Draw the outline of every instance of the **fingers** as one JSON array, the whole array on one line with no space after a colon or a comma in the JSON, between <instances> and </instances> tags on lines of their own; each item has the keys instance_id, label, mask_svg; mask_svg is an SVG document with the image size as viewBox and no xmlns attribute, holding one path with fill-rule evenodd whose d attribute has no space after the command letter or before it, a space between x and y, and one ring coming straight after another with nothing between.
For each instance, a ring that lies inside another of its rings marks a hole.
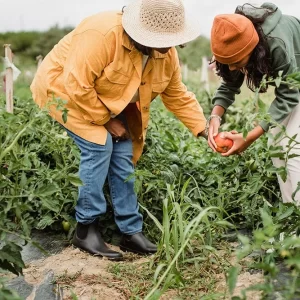
<instances>
[{"instance_id":1,"label":"fingers","mask_svg":"<svg viewBox=\"0 0 300 300\"><path fill-rule=\"evenodd\" d=\"M215 152L217 152L216 149L216 148L210 141L210 139L208 139L208 144L211 149Z\"/></svg>"},{"instance_id":2,"label":"fingers","mask_svg":"<svg viewBox=\"0 0 300 300\"><path fill-rule=\"evenodd\" d=\"M233 141L238 139L239 137L240 139L240 135L236 135L239 133L237 132L234 133L230 132L222 132L225 139L226 138L233 140Z\"/></svg>"},{"instance_id":3,"label":"fingers","mask_svg":"<svg viewBox=\"0 0 300 300\"><path fill-rule=\"evenodd\" d=\"M212 119L210 122L208 132L208 143L211 148L215 151L216 151L217 146L215 142L214 137L217 136L220 125L219 121L216 119Z\"/></svg>"},{"instance_id":4,"label":"fingers","mask_svg":"<svg viewBox=\"0 0 300 300\"><path fill-rule=\"evenodd\" d=\"M227 157L235 154L239 154L237 153L238 149L237 149L233 146L232 148L225 153L221 153L222 156Z\"/></svg>"}]
</instances>

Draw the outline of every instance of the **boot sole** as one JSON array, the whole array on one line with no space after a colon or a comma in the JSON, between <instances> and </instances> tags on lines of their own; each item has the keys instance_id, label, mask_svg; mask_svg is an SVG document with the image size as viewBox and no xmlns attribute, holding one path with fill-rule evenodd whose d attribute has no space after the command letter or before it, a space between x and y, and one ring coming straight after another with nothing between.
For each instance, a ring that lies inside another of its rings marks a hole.
<instances>
[{"instance_id":1,"label":"boot sole","mask_svg":"<svg viewBox=\"0 0 300 300\"><path fill-rule=\"evenodd\" d=\"M157 252L143 252L131 249L123 246L119 246L120 250L124 252L129 252L141 255L149 255L149 256L154 254Z\"/></svg>"},{"instance_id":2,"label":"boot sole","mask_svg":"<svg viewBox=\"0 0 300 300\"><path fill-rule=\"evenodd\" d=\"M120 257L114 258L108 257L101 254L95 254L88 252L88 251L73 244L72 243L73 247L74 247L78 249L82 252L88 254L92 256L101 258L105 258L111 261L123 261L124 259L124 257Z\"/></svg>"}]
</instances>

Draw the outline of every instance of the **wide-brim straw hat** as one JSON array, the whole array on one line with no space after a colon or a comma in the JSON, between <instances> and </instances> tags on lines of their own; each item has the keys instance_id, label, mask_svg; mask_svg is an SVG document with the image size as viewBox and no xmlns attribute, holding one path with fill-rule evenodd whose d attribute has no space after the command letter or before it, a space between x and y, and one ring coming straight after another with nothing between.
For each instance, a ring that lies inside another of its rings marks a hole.
<instances>
[{"instance_id":1,"label":"wide-brim straw hat","mask_svg":"<svg viewBox=\"0 0 300 300\"><path fill-rule=\"evenodd\" d=\"M125 7L123 14L122 23L125 30L131 38L140 44L148 47L157 48L164 48L171 47L183 44L195 39L200 35L200 27L195 19L188 15L181 0L134 0Z\"/></svg>"}]
</instances>

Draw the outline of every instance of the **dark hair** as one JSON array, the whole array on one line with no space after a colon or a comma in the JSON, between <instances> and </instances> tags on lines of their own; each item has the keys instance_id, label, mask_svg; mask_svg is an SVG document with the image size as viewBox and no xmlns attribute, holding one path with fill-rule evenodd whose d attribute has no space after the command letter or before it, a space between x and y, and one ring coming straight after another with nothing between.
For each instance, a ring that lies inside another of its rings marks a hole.
<instances>
[{"instance_id":1,"label":"dark hair","mask_svg":"<svg viewBox=\"0 0 300 300\"><path fill-rule=\"evenodd\" d=\"M264 75L266 75L267 78L272 76L271 59L270 51L267 40L267 37L264 33L261 26L269 15L273 14L277 10L267 10L263 8L255 7L248 3L247 3L242 6L238 6L235 13L242 15L246 17L252 22L259 37L259 41L252 53L250 57L249 61L247 65L244 69L246 74L246 83L249 89L254 90L259 87ZM228 65L222 64L216 61L216 70L218 75L223 78L224 81L229 83L234 81L237 73L240 72L231 72ZM252 10L255 9L262 10L262 14L256 14L255 16L251 16L247 14L247 10ZM261 87L260 92L262 93L267 91L268 85L264 86L266 87Z\"/></svg>"},{"instance_id":2,"label":"dark hair","mask_svg":"<svg viewBox=\"0 0 300 300\"><path fill-rule=\"evenodd\" d=\"M134 47L144 55L150 56L151 57L153 50L153 48L145 46L140 44L130 37L130 36L124 29L124 31L128 37L129 39L129 40Z\"/></svg>"}]
</instances>

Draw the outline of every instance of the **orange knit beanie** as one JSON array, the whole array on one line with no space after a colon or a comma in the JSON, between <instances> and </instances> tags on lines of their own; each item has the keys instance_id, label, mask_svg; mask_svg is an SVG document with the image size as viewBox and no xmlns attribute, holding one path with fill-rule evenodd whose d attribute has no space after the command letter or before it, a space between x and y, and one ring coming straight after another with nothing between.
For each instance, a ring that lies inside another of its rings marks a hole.
<instances>
[{"instance_id":1,"label":"orange knit beanie","mask_svg":"<svg viewBox=\"0 0 300 300\"><path fill-rule=\"evenodd\" d=\"M214 18L213 25L211 31L211 49L215 57L215 60L223 64L233 64L241 60L251 53L260 40L253 24L249 19L244 16L237 14L221 14L223 15L218 15Z\"/></svg>"}]
</instances>

